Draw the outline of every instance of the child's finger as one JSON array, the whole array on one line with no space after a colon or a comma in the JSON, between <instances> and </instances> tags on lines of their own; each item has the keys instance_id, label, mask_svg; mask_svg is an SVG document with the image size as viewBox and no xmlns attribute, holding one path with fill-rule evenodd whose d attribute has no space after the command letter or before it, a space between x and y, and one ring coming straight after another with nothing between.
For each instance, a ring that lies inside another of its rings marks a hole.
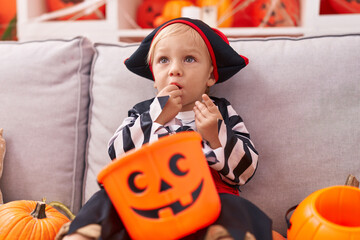
<instances>
[{"instance_id":1,"label":"child's finger","mask_svg":"<svg viewBox=\"0 0 360 240\"><path fill-rule=\"evenodd\" d=\"M180 97L182 94L180 90L174 90L176 91L172 91L169 93L172 97L176 98L174 97Z\"/></svg>"},{"instance_id":2,"label":"child's finger","mask_svg":"<svg viewBox=\"0 0 360 240\"><path fill-rule=\"evenodd\" d=\"M169 91L178 90L179 90L179 87L173 84L171 84L165 87L165 88L169 90Z\"/></svg>"},{"instance_id":3,"label":"child's finger","mask_svg":"<svg viewBox=\"0 0 360 240\"><path fill-rule=\"evenodd\" d=\"M194 106L195 118L199 121L201 122L203 120L204 116L203 114L197 106Z\"/></svg>"},{"instance_id":4,"label":"child's finger","mask_svg":"<svg viewBox=\"0 0 360 240\"><path fill-rule=\"evenodd\" d=\"M197 102L196 100L195 105L203 115L205 118L209 113L209 111L206 105L205 104L198 101Z\"/></svg>"},{"instance_id":5,"label":"child's finger","mask_svg":"<svg viewBox=\"0 0 360 240\"><path fill-rule=\"evenodd\" d=\"M158 92L157 96L169 96L171 93L176 92L181 93L181 92L177 86L173 85L168 85L170 86L167 86L160 91Z\"/></svg>"},{"instance_id":6,"label":"child's finger","mask_svg":"<svg viewBox=\"0 0 360 240\"><path fill-rule=\"evenodd\" d=\"M206 94L204 94L203 93L202 98L204 101L205 102L209 100L211 101L210 97Z\"/></svg>"},{"instance_id":7,"label":"child's finger","mask_svg":"<svg viewBox=\"0 0 360 240\"><path fill-rule=\"evenodd\" d=\"M209 110L210 111L212 111L212 108L216 107L216 106L207 94L203 94L202 96L203 100L204 103Z\"/></svg>"},{"instance_id":8,"label":"child's finger","mask_svg":"<svg viewBox=\"0 0 360 240\"><path fill-rule=\"evenodd\" d=\"M167 89L169 93L177 92L175 93L181 93L181 90L177 87L173 85L172 85ZM171 88L171 87L175 87L176 88Z\"/></svg>"}]
</instances>

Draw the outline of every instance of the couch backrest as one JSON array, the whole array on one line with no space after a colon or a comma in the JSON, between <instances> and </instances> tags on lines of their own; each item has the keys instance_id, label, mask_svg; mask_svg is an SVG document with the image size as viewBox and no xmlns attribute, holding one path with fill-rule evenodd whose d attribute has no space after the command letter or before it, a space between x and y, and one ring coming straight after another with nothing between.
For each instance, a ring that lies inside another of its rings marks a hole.
<instances>
[{"instance_id":1,"label":"couch backrest","mask_svg":"<svg viewBox=\"0 0 360 240\"><path fill-rule=\"evenodd\" d=\"M250 64L227 82L215 86L211 91L212 95L226 97L242 117L260 154L258 170L252 180L241 188L241 195L258 205L262 209L273 219L274 228L285 235L286 231L284 216L287 209L298 203L315 190L334 185L343 185L349 173L360 176L360 149L358 145L360 141L360 34L295 38L247 39L234 40L230 42L236 51L250 59ZM110 161L107 152L107 142L127 114L128 110L137 102L155 96L155 90L151 81L138 77L126 69L123 63L139 45L123 45L95 44L96 54L92 68L91 99L89 125L89 136L85 185L85 202L97 190L96 177L98 171Z\"/></svg>"},{"instance_id":2,"label":"couch backrest","mask_svg":"<svg viewBox=\"0 0 360 240\"><path fill-rule=\"evenodd\" d=\"M22 43L14 42L0 42L0 128L5 129L3 134L7 144L7 149L4 161L4 172L0 183L0 187L3 192L5 202L16 200L35 200L40 201L43 197L47 197L47 202L60 201L70 208L73 212L77 212L81 207L82 191L82 181L84 172L85 150L87 135L87 128L89 97L90 69L94 53L93 43L84 38L76 38L71 40L59 40L35 41Z\"/></svg>"},{"instance_id":3,"label":"couch backrest","mask_svg":"<svg viewBox=\"0 0 360 240\"><path fill-rule=\"evenodd\" d=\"M250 59L250 64L227 82L217 85L210 90L212 95L226 97L242 117L260 154L258 170L252 180L241 188L241 195L256 204L273 219L275 230L285 234L286 228L284 217L286 210L301 201L314 191L328 186L344 184L348 173L360 177L360 126L360 34L295 38L238 39L229 41L236 51ZM82 188L84 189L83 202L87 201L98 188L96 177L100 170L110 162L107 152L107 143L132 106L138 102L154 96L156 92L151 81L140 78L126 69L123 62L137 48L138 44L93 44L82 37L69 40L54 40L19 43L0 42L0 128L4 128L4 137L8 142L0 188L3 192L5 202L21 199L38 200L45 196L50 201L61 201L76 213L81 205Z\"/></svg>"}]
</instances>

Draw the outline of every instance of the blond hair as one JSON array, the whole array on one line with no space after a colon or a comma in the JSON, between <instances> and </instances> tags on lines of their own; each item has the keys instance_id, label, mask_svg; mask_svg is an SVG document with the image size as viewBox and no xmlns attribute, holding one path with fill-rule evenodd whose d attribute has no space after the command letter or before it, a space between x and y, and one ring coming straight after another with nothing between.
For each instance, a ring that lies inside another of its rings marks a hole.
<instances>
[{"instance_id":1,"label":"blond hair","mask_svg":"<svg viewBox=\"0 0 360 240\"><path fill-rule=\"evenodd\" d=\"M204 41L200 35L196 30L189 26L185 24L181 23L173 23L160 30L154 38L151 44L148 54L147 58L147 62L150 66L152 64L155 48L157 44L160 40L167 38L165 37L180 35L180 34L189 33L189 37L193 37L194 43L200 46L204 46L207 50L207 47ZM210 64L211 62L212 64L210 56L210 52L209 54Z\"/></svg>"}]
</instances>

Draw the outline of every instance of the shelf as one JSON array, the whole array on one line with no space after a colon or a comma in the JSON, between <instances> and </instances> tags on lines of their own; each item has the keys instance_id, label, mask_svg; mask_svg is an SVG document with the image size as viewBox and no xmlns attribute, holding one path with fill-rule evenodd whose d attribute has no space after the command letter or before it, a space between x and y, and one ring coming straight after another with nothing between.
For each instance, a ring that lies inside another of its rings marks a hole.
<instances>
[{"instance_id":1,"label":"shelf","mask_svg":"<svg viewBox=\"0 0 360 240\"><path fill-rule=\"evenodd\" d=\"M80 35L85 36L94 41L103 41L114 42L118 41L117 30L118 32L118 18L115 9L117 6L117 0L108 0L106 6L106 18L99 20L90 20L68 21L55 20L47 21L39 21L39 17L47 13L45 0L29 0L17 0L17 10L18 14L17 31L18 39L21 41L54 38L72 38Z\"/></svg>"},{"instance_id":2,"label":"shelf","mask_svg":"<svg viewBox=\"0 0 360 240\"><path fill-rule=\"evenodd\" d=\"M21 41L38 39L57 38L70 38L81 35L87 37L95 42L140 41L153 30L136 28L134 21L137 9L142 0L135 0L131 1L125 0L107 0L106 5L106 18L102 20L58 21L60 20L42 21L36 21L41 16L46 14L45 0L17 0L18 22L17 26L18 32L18 39ZM274 36L300 36L325 33L360 32L360 14L345 14L323 15L319 15L320 4L320 0L300 0L301 23L299 27L271 27L259 28L255 27L237 28L219 28L229 37L251 37Z\"/></svg>"},{"instance_id":3,"label":"shelf","mask_svg":"<svg viewBox=\"0 0 360 240\"><path fill-rule=\"evenodd\" d=\"M263 36L297 36L302 35L306 32L303 28L299 27L288 27L266 28L252 28L219 28L226 36L231 37L240 37ZM126 29L124 30L120 30L117 32L119 38L128 38L132 37L139 38L143 38L147 36L153 29L145 29L141 30L135 29Z\"/></svg>"},{"instance_id":4,"label":"shelf","mask_svg":"<svg viewBox=\"0 0 360 240\"><path fill-rule=\"evenodd\" d=\"M229 37L247 37L270 36L300 36L306 34L306 29L302 26L297 27L272 27L260 28L256 27L226 28L219 28L223 33ZM133 29L131 26L133 25L126 19L130 18L135 19L137 7L141 2L141 0L137 0L135 4L129 5L126 9L128 17L123 17L122 21L123 27L118 30L118 36L120 41L125 41L132 38L138 39L147 36L153 29ZM301 4L301 13L303 13L307 11L305 2L310 2L315 0L300 0ZM126 4L124 0L119 0L120 4ZM121 13L119 15L125 14L124 10L120 9ZM303 19L305 15L303 14L299 18ZM303 25L303 20L301 20L301 24Z\"/></svg>"},{"instance_id":5,"label":"shelf","mask_svg":"<svg viewBox=\"0 0 360 240\"><path fill-rule=\"evenodd\" d=\"M305 0L304 13L303 17L306 22L305 23L306 28L305 35L320 34L331 34L344 33L355 32L360 33L360 14L338 14L324 15L320 15L320 0Z\"/></svg>"}]
</instances>

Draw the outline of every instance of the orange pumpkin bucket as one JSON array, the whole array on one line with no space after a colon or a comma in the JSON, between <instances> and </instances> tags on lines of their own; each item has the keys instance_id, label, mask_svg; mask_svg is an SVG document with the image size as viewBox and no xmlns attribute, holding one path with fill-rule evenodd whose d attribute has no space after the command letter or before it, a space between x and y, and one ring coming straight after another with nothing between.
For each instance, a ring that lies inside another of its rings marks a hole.
<instances>
[{"instance_id":1,"label":"orange pumpkin bucket","mask_svg":"<svg viewBox=\"0 0 360 240\"><path fill-rule=\"evenodd\" d=\"M287 235L288 240L335 240L360 239L360 189L349 186L334 186L319 190L311 194L298 205L290 219L290 224Z\"/></svg>"},{"instance_id":2,"label":"orange pumpkin bucket","mask_svg":"<svg viewBox=\"0 0 360 240\"><path fill-rule=\"evenodd\" d=\"M210 224L216 220L220 212L220 201L205 157L202 151L201 142L201 136L195 132L184 132L165 137L151 144L146 144L140 149L130 151L122 157L115 160L101 171L98 176L98 182L103 185L131 237L135 239L173 239L182 237L189 234Z\"/></svg>"}]
</instances>

